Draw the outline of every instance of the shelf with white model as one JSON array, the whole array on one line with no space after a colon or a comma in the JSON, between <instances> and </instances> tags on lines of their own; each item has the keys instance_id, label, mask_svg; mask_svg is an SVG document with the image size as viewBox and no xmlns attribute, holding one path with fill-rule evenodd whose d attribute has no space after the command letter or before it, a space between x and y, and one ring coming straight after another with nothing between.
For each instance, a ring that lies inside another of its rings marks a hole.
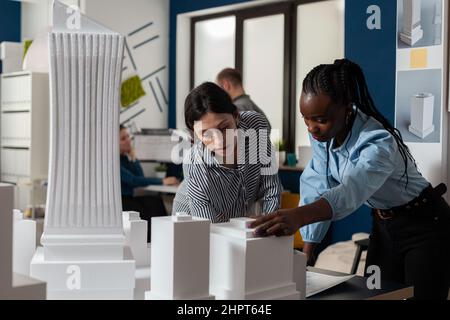
<instances>
[{"instance_id":1,"label":"shelf with white model","mask_svg":"<svg viewBox=\"0 0 450 320\"><path fill-rule=\"evenodd\" d=\"M41 182L47 180L49 144L49 81L47 73L22 71L20 72L5 73L1 75L1 131L0 135L1 151L1 162L0 177L1 181L16 184L16 208L23 210L29 205L33 206L43 204L45 200L45 188L41 187Z\"/></svg>"},{"instance_id":2,"label":"shelf with white model","mask_svg":"<svg viewBox=\"0 0 450 320\"><path fill-rule=\"evenodd\" d=\"M225 300L234 299L238 300L271 299L290 299L295 300L304 297L304 290L301 295L297 289L297 285L294 280L302 282L304 287L306 281L306 261L301 253L298 257L302 258L303 266L296 264L296 271L294 265L293 236L277 237L254 237L253 229L249 229L249 224L254 220L250 218L235 218L226 223L216 224L211 225L210 284L210 292L218 299ZM299 278L293 272L301 274Z\"/></svg>"},{"instance_id":3,"label":"shelf with white model","mask_svg":"<svg viewBox=\"0 0 450 320\"><path fill-rule=\"evenodd\" d=\"M194 300L215 299L209 293L209 264L210 242L210 220L198 218L178 212L177 216L159 217L152 218L151 228L151 258L152 262L151 267L151 290L146 293L146 299L151 300Z\"/></svg>"},{"instance_id":4,"label":"shelf with white model","mask_svg":"<svg viewBox=\"0 0 450 320\"><path fill-rule=\"evenodd\" d=\"M13 214L14 190L14 185L0 183L0 259L2 266L0 270L0 299L46 299L46 286L45 282L34 279L26 275L27 269L23 270L24 265L22 262L25 257L21 255L13 259L14 253L23 248L17 248L17 246L13 246ZM20 232L16 227L14 233ZM26 239L23 239L26 247ZM15 270L21 272L16 274ZM19 221L14 221L15 224Z\"/></svg>"},{"instance_id":5,"label":"shelf with white model","mask_svg":"<svg viewBox=\"0 0 450 320\"><path fill-rule=\"evenodd\" d=\"M80 14L80 25L72 26L66 22L72 19L75 13L56 0L53 4L53 30L49 35L51 102L50 158L47 200L44 230L41 240L43 247L38 247L31 263L30 275L47 282L47 299L132 299L135 282L135 261L126 242L123 229L120 189L120 166L118 148L120 86L124 41L124 37Z\"/></svg>"},{"instance_id":6,"label":"shelf with white model","mask_svg":"<svg viewBox=\"0 0 450 320\"><path fill-rule=\"evenodd\" d=\"M421 26L421 0L403 0L403 19L402 30L400 33L400 40L410 46L412 46L423 38L423 30Z\"/></svg>"}]
</instances>

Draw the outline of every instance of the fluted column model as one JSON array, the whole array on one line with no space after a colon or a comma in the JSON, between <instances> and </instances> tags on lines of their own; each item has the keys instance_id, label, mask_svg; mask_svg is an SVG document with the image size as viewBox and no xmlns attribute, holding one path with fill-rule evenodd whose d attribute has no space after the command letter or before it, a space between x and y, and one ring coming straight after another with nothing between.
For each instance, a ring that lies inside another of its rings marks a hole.
<instances>
[{"instance_id":1,"label":"fluted column model","mask_svg":"<svg viewBox=\"0 0 450 320\"><path fill-rule=\"evenodd\" d=\"M53 29L48 38L49 45L51 102L50 155L46 214L41 242L43 246L37 248L30 265L30 273L34 278L47 282L47 299L132 299L135 285L135 263L123 231L120 182L119 127L119 99L124 40L122 36L87 18L73 8L54 1L53 8Z\"/></svg>"},{"instance_id":2,"label":"fluted column model","mask_svg":"<svg viewBox=\"0 0 450 320\"><path fill-rule=\"evenodd\" d=\"M47 207L42 242L46 259L90 259L94 254L96 258L114 259L122 257L125 238L123 234L120 179L119 140L119 101L124 39L121 35L102 29L97 32L84 32L83 29L72 31L55 29L49 36L51 99L51 112L50 155ZM97 250L97 245L102 245L101 251Z\"/></svg>"},{"instance_id":3,"label":"fluted column model","mask_svg":"<svg viewBox=\"0 0 450 320\"><path fill-rule=\"evenodd\" d=\"M410 46L412 46L423 37L423 31L421 25L421 0L403 0L403 21L402 30L400 34L400 38L402 41Z\"/></svg>"}]
</instances>

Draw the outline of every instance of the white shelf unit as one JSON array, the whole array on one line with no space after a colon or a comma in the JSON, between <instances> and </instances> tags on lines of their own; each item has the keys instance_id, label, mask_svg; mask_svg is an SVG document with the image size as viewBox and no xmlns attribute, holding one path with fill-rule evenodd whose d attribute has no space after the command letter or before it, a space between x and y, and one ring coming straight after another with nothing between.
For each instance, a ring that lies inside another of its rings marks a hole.
<instances>
[{"instance_id":1,"label":"white shelf unit","mask_svg":"<svg viewBox=\"0 0 450 320\"><path fill-rule=\"evenodd\" d=\"M24 211L28 206L34 207L45 203L45 192L36 189L41 188L41 181L47 180L49 145L49 84L48 73L40 73L25 71L21 72L7 73L1 75L1 109L0 142L1 146L0 181L16 184L17 188L15 207Z\"/></svg>"}]
</instances>

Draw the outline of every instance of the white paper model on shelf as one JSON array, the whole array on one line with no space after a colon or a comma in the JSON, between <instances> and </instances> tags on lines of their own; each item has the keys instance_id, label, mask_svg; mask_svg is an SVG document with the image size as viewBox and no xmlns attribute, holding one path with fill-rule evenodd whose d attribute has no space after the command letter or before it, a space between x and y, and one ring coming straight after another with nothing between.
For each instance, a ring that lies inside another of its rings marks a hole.
<instances>
[{"instance_id":1,"label":"white paper model on shelf","mask_svg":"<svg viewBox=\"0 0 450 320\"><path fill-rule=\"evenodd\" d=\"M129 211L123 213L123 226L126 239L126 243L130 248L134 259L136 263L135 279L136 278L134 293L134 300L143 300L145 297L145 292L150 290L150 261L151 255L150 246L147 242L147 233L148 225L146 220L140 219L139 212Z\"/></svg>"},{"instance_id":2,"label":"white paper model on shelf","mask_svg":"<svg viewBox=\"0 0 450 320\"><path fill-rule=\"evenodd\" d=\"M442 29L441 31L442 25L442 5L443 4L436 0L435 4L433 21L434 31L434 40L433 44L436 45L440 45L442 42Z\"/></svg>"},{"instance_id":3,"label":"white paper model on shelf","mask_svg":"<svg viewBox=\"0 0 450 320\"><path fill-rule=\"evenodd\" d=\"M22 62L23 52L24 48L23 43L13 42L9 42L5 41L0 43L0 59L2 62L2 73L8 73L22 71Z\"/></svg>"},{"instance_id":4,"label":"white paper model on shelf","mask_svg":"<svg viewBox=\"0 0 450 320\"><path fill-rule=\"evenodd\" d=\"M124 37L71 10L67 10L67 6L55 1L53 5L53 32L49 34L51 105L49 180L44 230L41 240L43 247L38 247L31 264L31 276L47 281L47 298L52 299L132 299L135 279L135 262L125 242L122 220L122 208L120 192L120 167L118 149L120 81L124 43ZM76 14L80 15L78 23L70 24Z\"/></svg>"},{"instance_id":5,"label":"white paper model on shelf","mask_svg":"<svg viewBox=\"0 0 450 320\"><path fill-rule=\"evenodd\" d=\"M30 275L30 263L36 249L36 221L28 219L23 219L23 213L19 210L14 210L13 215L13 272L28 276Z\"/></svg>"},{"instance_id":6,"label":"white paper model on shelf","mask_svg":"<svg viewBox=\"0 0 450 320\"><path fill-rule=\"evenodd\" d=\"M294 254L293 249L293 237L270 237L258 238L253 236L253 229L248 229L249 223L254 219L246 218L236 218L227 223L211 225L210 284L210 292L218 299L224 300L233 299L241 300L266 299L300 299L300 294L296 289L296 285L293 281Z\"/></svg>"},{"instance_id":7,"label":"white paper model on shelf","mask_svg":"<svg viewBox=\"0 0 450 320\"><path fill-rule=\"evenodd\" d=\"M14 185L0 183L0 259L1 263L0 274L0 300L7 299L46 299L46 284L43 282L29 277L29 276L13 272L13 213L14 191Z\"/></svg>"},{"instance_id":8,"label":"white paper model on shelf","mask_svg":"<svg viewBox=\"0 0 450 320\"><path fill-rule=\"evenodd\" d=\"M411 97L411 123L409 127L409 131L415 135L423 139L434 131L433 119L434 107L434 95L430 93L419 93Z\"/></svg>"},{"instance_id":9,"label":"white paper model on shelf","mask_svg":"<svg viewBox=\"0 0 450 320\"><path fill-rule=\"evenodd\" d=\"M209 292L209 264L210 242L210 221L206 219L202 219L183 214L178 214L174 216L152 218L151 229L151 258L152 262L151 269L151 291L146 292L146 299L153 300L190 300L213 299Z\"/></svg>"},{"instance_id":10,"label":"white paper model on shelf","mask_svg":"<svg viewBox=\"0 0 450 320\"><path fill-rule=\"evenodd\" d=\"M423 31L421 25L421 0L403 0L403 21L402 30L400 33L400 37L401 41L409 45L409 46L413 46L417 42L423 37Z\"/></svg>"}]
</instances>

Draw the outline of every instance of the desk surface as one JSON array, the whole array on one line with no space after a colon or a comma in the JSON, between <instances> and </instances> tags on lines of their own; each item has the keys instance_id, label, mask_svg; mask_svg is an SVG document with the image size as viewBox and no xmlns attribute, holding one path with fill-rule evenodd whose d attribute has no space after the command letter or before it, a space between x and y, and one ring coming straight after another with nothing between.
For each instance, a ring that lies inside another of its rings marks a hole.
<instances>
[{"instance_id":1,"label":"desk surface","mask_svg":"<svg viewBox=\"0 0 450 320\"><path fill-rule=\"evenodd\" d=\"M156 185L149 185L149 186L143 188L139 188L142 189L140 190L157 192L174 194L178 191L179 186L174 186Z\"/></svg>"},{"instance_id":2,"label":"desk surface","mask_svg":"<svg viewBox=\"0 0 450 320\"><path fill-rule=\"evenodd\" d=\"M381 289L376 289L372 290L368 289L366 284L367 278L359 276L356 276L351 279L334 287L322 292L308 298L308 300L363 300L367 299L376 300L400 300L412 297L413 295L413 288L403 284L381 281ZM310 267L308 267L308 271L332 275L347 275L342 273Z\"/></svg>"}]
</instances>

